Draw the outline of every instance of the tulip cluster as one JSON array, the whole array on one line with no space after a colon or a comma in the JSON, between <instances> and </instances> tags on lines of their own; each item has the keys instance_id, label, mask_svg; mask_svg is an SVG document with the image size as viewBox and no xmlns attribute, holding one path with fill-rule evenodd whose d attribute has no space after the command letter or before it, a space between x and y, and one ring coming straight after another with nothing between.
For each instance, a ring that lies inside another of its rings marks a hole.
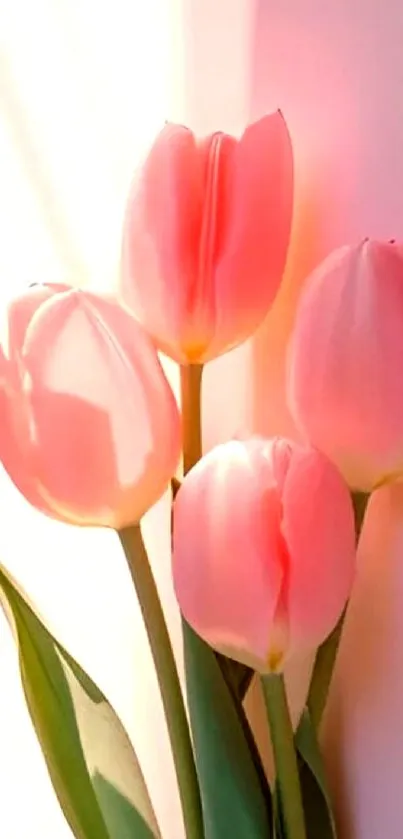
<instances>
[{"instance_id":1,"label":"tulip cluster","mask_svg":"<svg viewBox=\"0 0 403 839\"><path fill-rule=\"evenodd\" d=\"M279 111L247 127L239 140L219 132L201 140L184 126L166 125L155 141L130 190L124 225L120 294L123 301L63 286L35 286L9 305L6 335L2 344L2 421L0 448L2 462L17 487L34 506L52 517L76 524L121 528L137 521L162 494L177 470L181 447L180 415L156 353L161 350L183 365L202 364L249 338L266 316L277 293L285 266L292 214L292 148L285 120ZM186 619L212 646L263 671L280 669L292 653L304 646L317 647L335 625L349 595L354 570L354 527L349 493L332 460L354 488L369 489L403 467L403 391L398 388L399 359L403 362L403 336L398 319L403 285L400 281L402 253L398 246L364 243L355 249L343 248L320 267L310 282L299 311L289 359L290 400L299 425L306 432L307 446L301 449L288 442L257 440L227 443L202 459L185 479L175 505L173 571L178 599Z\"/></svg>"},{"instance_id":2,"label":"tulip cluster","mask_svg":"<svg viewBox=\"0 0 403 839\"><path fill-rule=\"evenodd\" d=\"M184 429L200 422L198 401L184 400L181 414L157 355L164 352L180 365L183 383L210 361L251 337L267 316L282 282L291 230L293 195L292 142L280 111L248 126L239 140L219 132L200 140L186 127L169 124L161 131L133 182L125 214L119 291L113 297L63 285L33 286L9 304L0 346L0 459L20 493L42 513L73 525L110 527L119 532L138 590L154 654L176 762L188 761L186 770L177 772L188 836L203 839L194 791L197 784L187 720L173 673L175 666L162 614L150 577L141 589L147 557L138 535L141 518L174 480L172 574L178 602L186 624L212 649L262 674L273 716L273 743L286 743L282 733L276 740L278 716L270 685L299 651L319 649L338 623L350 596L355 570L356 524L352 495L366 493L403 475L403 245L367 241L333 252L307 281L297 313L287 358L287 395L301 442L257 437L227 441L203 456L198 450L189 470ZM279 789L286 839L305 839L292 732ZM179 462L184 453L185 474L177 481Z\"/></svg>"}]
</instances>

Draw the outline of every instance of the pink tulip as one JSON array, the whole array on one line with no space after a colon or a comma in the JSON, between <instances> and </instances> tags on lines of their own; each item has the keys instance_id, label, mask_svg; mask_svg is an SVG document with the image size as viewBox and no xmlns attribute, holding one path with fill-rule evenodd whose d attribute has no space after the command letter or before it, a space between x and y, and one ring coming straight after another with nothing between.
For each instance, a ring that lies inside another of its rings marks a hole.
<instances>
[{"instance_id":1,"label":"pink tulip","mask_svg":"<svg viewBox=\"0 0 403 839\"><path fill-rule=\"evenodd\" d=\"M241 343L250 336L264 320L277 293L284 269L291 225L293 171L291 142L282 113L276 112L247 127L239 141L219 131L200 141L189 129L179 125L167 124L157 138L133 186L128 203L124 228L121 289L123 298L155 341L159 348L180 363L204 363Z\"/></svg>"},{"instance_id":2,"label":"pink tulip","mask_svg":"<svg viewBox=\"0 0 403 839\"><path fill-rule=\"evenodd\" d=\"M311 443L327 454L338 466L352 488L366 491L403 474L403 246L366 240L357 246L341 248L329 256L309 279L298 310L289 355L289 404L297 425Z\"/></svg>"},{"instance_id":3,"label":"pink tulip","mask_svg":"<svg viewBox=\"0 0 403 839\"><path fill-rule=\"evenodd\" d=\"M29 502L47 515L73 524L118 527L133 523L161 496L176 468L180 453L180 420L175 401L152 344L131 315L112 299L67 287L45 286L32 289L13 302L8 309L7 331L0 351L0 457L10 477Z\"/></svg>"},{"instance_id":4,"label":"pink tulip","mask_svg":"<svg viewBox=\"0 0 403 839\"><path fill-rule=\"evenodd\" d=\"M281 439L268 440L253 438L220 444L208 454L188 473L177 495L174 507L173 577L177 598L185 618L199 635L215 649L262 672L279 671L296 651L317 647L334 628L346 603L353 581L355 566L354 514L348 489L336 468L320 453Z\"/></svg>"}]
</instances>

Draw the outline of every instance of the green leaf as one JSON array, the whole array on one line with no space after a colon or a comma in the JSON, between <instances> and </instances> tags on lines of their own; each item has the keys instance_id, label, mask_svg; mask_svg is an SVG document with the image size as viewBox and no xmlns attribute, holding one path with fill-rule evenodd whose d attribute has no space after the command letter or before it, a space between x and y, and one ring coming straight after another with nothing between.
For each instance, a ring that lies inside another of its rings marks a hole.
<instances>
[{"instance_id":1,"label":"green leaf","mask_svg":"<svg viewBox=\"0 0 403 839\"><path fill-rule=\"evenodd\" d=\"M224 676L215 653L183 622L185 665L189 711L195 747L197 766L201 789L206 833L206 839L222 839L227 836L233 839L271 839L273 818L270 792L255 744L240 701L236 697L234 690Z\"/></svg>"},{"instance_id":2,"label":"green leaf","mask_svg":"<svg viewBox=\"0 0 403 839\"><path fill-rule=\"evenodd\" d=\"M327 784L323 761L319 746L315 729L307 710L305 710L301 718L295 737L295 743L297 750L301 788L306 819L307 839L336 839L336 829L330 796Z\"/></svg>"},{"instance_id":3,"label":"green leaf","mask_svg":"<svg viewBox=\"0 0 403 839\"><path fill-rule=\"evenodd\" d=\"M26 597L4 567L0 565L0 601L12 625L18 646L21 678L27 704L44 756L53 786L68 823L77 839L159 839L160 834L139 764L126 732L111 706L96 685L48 631L27 601Z\"/></svg>"}]
</instances>

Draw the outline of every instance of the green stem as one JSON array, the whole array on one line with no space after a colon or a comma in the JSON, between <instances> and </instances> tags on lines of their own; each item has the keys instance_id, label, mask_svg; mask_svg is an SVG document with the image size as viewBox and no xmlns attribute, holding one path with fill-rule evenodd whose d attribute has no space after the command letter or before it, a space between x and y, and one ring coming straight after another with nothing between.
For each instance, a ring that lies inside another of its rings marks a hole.
<instances>
[{"instance_id":1,"label":"green stem","mask_svg":"<svg viewBox=\"0 0 403 839\"><path fill-rule=\"evenodd\" d=\"M180 372L182 417L183 427L183 470L185 475L201 458L202 450L201 413L201 393L203 365L188 365L181 367Z\"/></svg>"},{"instance_id":2,"label":"green stem","mask_svg":"<svg viewBox=\"0 0 403 839\"><path fill-rule=\"evenodd\" d=\"M344 622L344 613L333 631L319 648L316 657L309 692L307 703L309 712L315 731L318 731L326 704L338 651Z\"/></svg>"},{"instance_id":3,"label":"green stem","mask_svg":"<svg viewBox=\"0 0 403 839\"><path fill-rule=\"evenodd\" d=\"M333 631L318 650L315 661L307 703L313 725L316 731L318 731L326 704L330 687L345 619L346 610ZM356 540L358 544L369 499L369 493L353 492L352 497L355 519Z\"/></svg>"},{"instance_id":4,"label":"green stem","mask_svg":"<svg viewBox=\"0 0 403 839\"><path fill-rule=\"evenodd\" d=\"M171 643L161 605L139 525L134 525L122 529L118 532L135 588L142 613L155 666L171 744L179 790L187 839L203 839L204 831L200 793L192 746L183 697Z\"/></svg>"},{"instance_id":5,"label":"green stem","mask_svg":"<svg viewBox=\"0 0 403 839\"><path fill-rule=\"evenodd\" d=\"M269 722L277 775L277 779L282 816L286 839L306 839L305 823L298 769L297 759L294 744L293 730L287 700L283 674L271 674L261 678L262 682Z\"/></svg>"}]
</instances>

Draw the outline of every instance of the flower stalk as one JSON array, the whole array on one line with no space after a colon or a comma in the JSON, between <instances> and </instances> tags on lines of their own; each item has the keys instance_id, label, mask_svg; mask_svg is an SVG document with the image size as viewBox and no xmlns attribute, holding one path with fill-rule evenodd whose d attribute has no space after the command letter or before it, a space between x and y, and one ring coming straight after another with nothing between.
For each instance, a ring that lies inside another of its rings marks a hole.
<instances>
[{"instance_id":1,"label":"flower stalk","mask_svg":"<svg viewBox=\"0 0 403 839\"><path fill-rule=\"evenodd\" d=\"M141 533L140 524L121 529L118 534L126 557L130 573L134 584L145 625L158 680L172 750L182 807L186 835L186 839L204 839L204 830L199 787L187 716L172 647L161 604Z\"/></svg>"},{"instance_id":2,"label":"flower stalk","mask_svg":"<svg viewBox=\"0 0 403 839\"><path fill-rule=\"evenodd\" d=\"M270 674L262 678L263 690L269 722L276 767L278 789L281 806L282 819L286 839L306 839L305 821L294 740L293 730L287 700L284 678L282 674Z\"/></svg>"}]
</instances>

